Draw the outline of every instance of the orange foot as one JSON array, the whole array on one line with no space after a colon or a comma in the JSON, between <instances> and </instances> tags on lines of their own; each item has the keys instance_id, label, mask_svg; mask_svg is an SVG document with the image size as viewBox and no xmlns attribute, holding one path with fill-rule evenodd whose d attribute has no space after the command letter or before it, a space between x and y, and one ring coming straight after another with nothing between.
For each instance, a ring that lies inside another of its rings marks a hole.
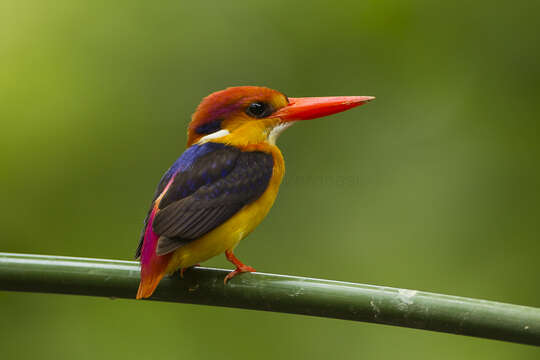
<instances>
[{"instance_id":1,"label":"orange foot","mask_svg":"<svg viewBox=\"0 0 540 360\"><path fill-rule=\"evenodd\" d=\"M236 269L228 274L227 275L224 279L224 284L226 284L228 280L241 273L246 272L254 272L256 271L253 267L243 264L240 260L235 257L232 251L233 250L227 250L225 253L227 260L228 260L233 263L236 267Z\"/></svg>"},{"instance_id":2,"label":"orange foot","mask_svg":"<svg viewBox=\"0 0 540 360\"><path fill-rule=\"evenodd\" d=\"M184 278L184 274L185 270L190 269L196 266L200 266L200 264L195 264L197 265L194 265L188 268L181 268L180 271L180 278L184 279L182 278Z\"/></svg>"}]
</instances>

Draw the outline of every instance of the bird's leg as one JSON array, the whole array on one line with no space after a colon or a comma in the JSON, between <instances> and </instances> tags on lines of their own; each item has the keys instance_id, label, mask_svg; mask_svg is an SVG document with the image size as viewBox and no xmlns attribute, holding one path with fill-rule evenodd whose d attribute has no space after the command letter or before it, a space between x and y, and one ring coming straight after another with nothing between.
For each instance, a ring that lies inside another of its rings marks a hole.
<instances>
[{"instance_id":1,"label":"bird's leg","mask_svg":"<svg viewBox=\"0 0 540 360\"><path fill-rule=\"evenodd\" d=\"M228 280L241 273L246 272L252 272L256 271L253 267L243 264L239 259L235 257L232 251L233 250L227 250L225 253L227 260L233 263L236 267L236 269L228 274L227 275L224 280L225 285L226 284Z\"/></svg>"},{"instance_id":2,"label":"bird's leg","mask_svg":"<svg viewBox=\"0 0 540 360\"><path fill-rule=\"evenodd\" d=\"M185 268L180 268L180 278L184 279L184 274L185 270L191 269L192 268L196 266L200 266L200 264L195 264L195 265Z\"/></svg>"}]
</instances>

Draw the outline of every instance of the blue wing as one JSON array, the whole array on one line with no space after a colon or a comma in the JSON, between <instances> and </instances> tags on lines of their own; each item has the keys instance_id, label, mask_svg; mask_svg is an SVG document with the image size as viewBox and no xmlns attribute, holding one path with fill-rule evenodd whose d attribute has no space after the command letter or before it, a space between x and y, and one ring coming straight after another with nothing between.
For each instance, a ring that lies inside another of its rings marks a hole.
<instances>
[{"instance_id":1,"label":"blue wing","mask_svg":"<svg viewBox=\"0 0 540 360\"><path fill-rule=\"evenodd\" d=\"M194 162L197 159L202 156L225 147L225 144L208 142L200 145L194 145L185 150L184 152L165 173L160 180L154 194L151 205L144 220L144 225L142 229L138 246L136 250L135 259L140 258L145 232L147 227L150 214L154 206L154 202L158 196L162 193L171 179L176 176L179 172L187 170Z\"/></svg>"},{"instance_id":2,"label":"blue wing","mask_svg":"<svg viewBox=\"0 0 540 360\"><path fill-rule=\"evenodd\" d=\"M235 147L221 144L207 143L211 150L204 152L200 149L196 155L188 157L191 161L187 167L183 161L178 165L175 173L167 178L167 173L159 184L163 190L172 178L174 179L159 203L159 210L153 221L153 231L160 236L156 253L161 255L171 252L181 246L202 236L228 220L243 207L260 197L267 187L273 172L273 159L271 155L263 152L243 152Z\"/></svg>"}]
</instances>

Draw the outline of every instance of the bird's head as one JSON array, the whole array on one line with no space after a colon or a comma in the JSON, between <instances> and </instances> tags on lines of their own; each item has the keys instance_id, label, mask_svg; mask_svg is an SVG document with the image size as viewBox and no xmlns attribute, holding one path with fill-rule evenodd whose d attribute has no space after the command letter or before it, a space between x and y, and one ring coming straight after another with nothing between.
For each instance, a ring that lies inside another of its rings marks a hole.
<instances>
[{"instance_id":1,"label":"bird's head","mask_svg":"<svg viewBox=\"0 0 540 360\"><path fill-rule=\"evenodd\" d=\"M326 116L347 110L365 103L375 98L368 96L312 97L302 98L289 98L280 92L264 87L246 86L228 88L214 93L204 98L193 115L192 120L188 128L188 146L200 142L216 139L222 139L227 142L241 144L256 143L266 141L274 144L279 133L296 121L313 119Z\"/></svg>"}]
</instances>

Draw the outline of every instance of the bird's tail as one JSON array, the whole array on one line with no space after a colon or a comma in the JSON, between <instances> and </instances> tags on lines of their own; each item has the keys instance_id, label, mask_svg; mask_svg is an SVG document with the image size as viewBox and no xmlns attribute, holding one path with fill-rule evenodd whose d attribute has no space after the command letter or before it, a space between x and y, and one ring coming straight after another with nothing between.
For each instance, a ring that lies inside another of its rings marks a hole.
<instances>
[{"instance_id":1,"label":"bird's tail","mask_svg":"<svg viewBox=\"0 0 540 360\"><path fill-rule=\"evenodd\" d=\"M165 274L167 263L165 263L163 267L161 261L157 266L153 266L149 269L145 269L144 267L141 267L141 279L136 297L136 299L148 298L152 295L161 280ZM167 255L162 257L168 257Z\"/></svg>"},{"instance_id":2,"label":"bird's tail","mask_svg":"<svg viewBox=\"0 0 540 360\"><path fill-rule=\"evenodd\" d=\"M156 255L156 248L159 236L153 232L152 227L153 220L157 209L154 209L150 214L145 231L141 255L141 278L140 283L136 297L136 299L146 298L151 296L166 272L167 266L173 253L170 253L162 256Z\"/></svg>"}]
</instances>

